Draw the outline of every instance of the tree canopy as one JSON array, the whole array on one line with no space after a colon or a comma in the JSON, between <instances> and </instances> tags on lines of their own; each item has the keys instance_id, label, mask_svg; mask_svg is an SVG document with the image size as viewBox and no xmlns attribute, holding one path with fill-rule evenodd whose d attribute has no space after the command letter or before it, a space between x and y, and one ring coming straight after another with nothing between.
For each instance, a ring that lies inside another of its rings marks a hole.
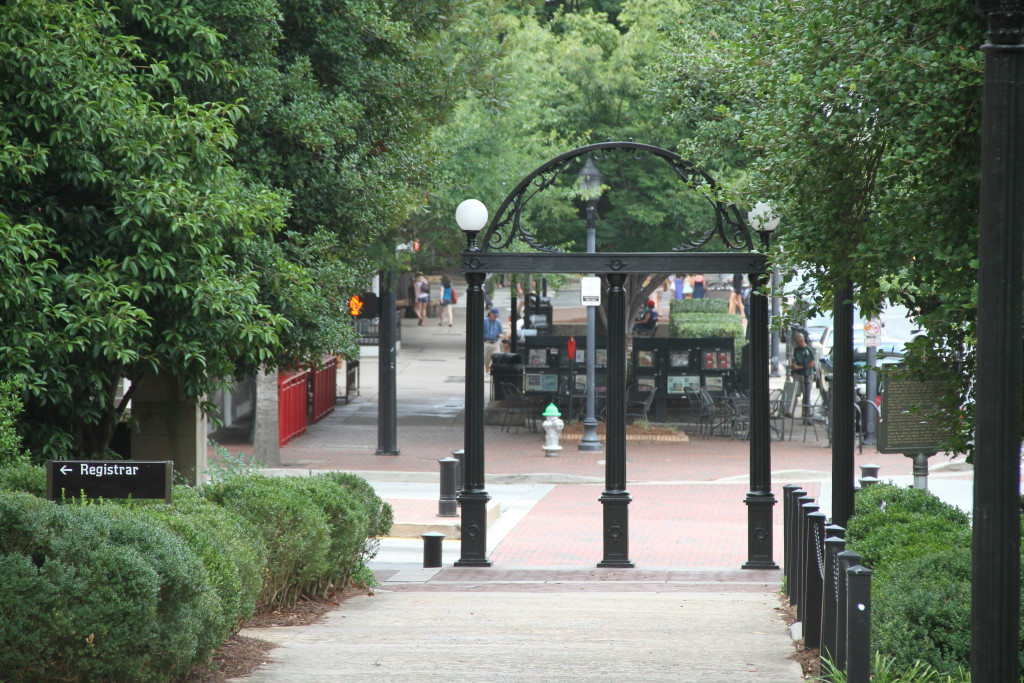
<instances>
[{"instance_id":1,"label":"tree canopy","mask_svg":"<svg viewBox=\"0 0 1024 683\"><path fill-rule=\"evenodd\" d=\"M783 218L774 257L786 272L807 274L807 292L824 309L831 308L831 295L848 280L854 284L860 310L871 313L887 303L906 305L928 333L914 343L909 366L923 374L949 377L946 419L959 435L949 445L958 451L968 448L971 386L973 356L981 85L978 21L967 4L935 0L918 3L866 3L849 0L816 0L795 4L773 0L694 6L677 15L670 29L677 37L660 70L662 91L671 98L676 117L693 125L699 134L683 145L699 157L733 144L743 151L730 190L746 202L769 201Z\"/></svg>"},{"instance_id":2,"label":"tree canopy","mask_svg":"<svg viewBox=\"0 0 1024 683\"><path fill-rule=\"evenodd\" d=\"M362 287L373 268L366 252L382 233L402 221L432 178L424 139L449 102L444 57L431 43L438 31L458 21L464 2L442 0L407 3L351 1L126 2L17 0L0 6L0 229L6 237L0 245L0 377L23 376L23 430L36 457L87 456L104 451L131 395L118 396L124 378L133 386L148 375L172 376L194 400L256 367L319 357L322 351L354 350L353 334L339 308L347 293Z\"/></svg>"}]
</instances>

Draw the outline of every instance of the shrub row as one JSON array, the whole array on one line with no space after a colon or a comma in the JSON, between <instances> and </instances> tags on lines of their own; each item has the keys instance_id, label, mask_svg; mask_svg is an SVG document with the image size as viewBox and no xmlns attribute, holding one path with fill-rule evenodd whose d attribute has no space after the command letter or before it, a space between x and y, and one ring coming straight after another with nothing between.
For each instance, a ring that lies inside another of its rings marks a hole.
<instances>
[{"instance_id":1,"label":"shrub row","mask_svg":"<svg viewBox=\"0 0 1024 683\"><path fill-rule=\"evenodd\" d=\"M698 299L673 299L670 303L670 315L681 313L703 313L728 314L728 303L727 299L706 297Z\"/></svg>"},{"instance_id":2,"label":"shrub row","mask_svg":"<svg viewBox=\"0 0 1024 683\"><path fill-rule=\"evenodd\" d=\"M896 669L909 670L920 660L946 675L955 675L960 668L970 669L971 562L971 530L968 515L926 491L887 485L876 485L858 492L855 501L855 516L851 518L847 531L848 548L861 554L863 563L874 570L872 585L872 645L877 654L891 658Z\"/></svg>"},{"instance_id":3,"label":"shrub row","mask_svg":"<svg viewBox=\"0 0 1024 683\"><path fill-rule=\"evenodd\" d=\"M387 534L391 526L391 509L366 482L353 475L329 472L319 476L274 478L248 473L198 488L175 487L172 506L156 501L74 501L59 505L40 499L45 479L42 469L21 464L0 468L0 628L0 671L13 680L170 680L209 660L214 650L254 613L292 604L302 595L323 595L350 582L376 553L377 541L367 537Z\"/></svg>"}]
</instances>

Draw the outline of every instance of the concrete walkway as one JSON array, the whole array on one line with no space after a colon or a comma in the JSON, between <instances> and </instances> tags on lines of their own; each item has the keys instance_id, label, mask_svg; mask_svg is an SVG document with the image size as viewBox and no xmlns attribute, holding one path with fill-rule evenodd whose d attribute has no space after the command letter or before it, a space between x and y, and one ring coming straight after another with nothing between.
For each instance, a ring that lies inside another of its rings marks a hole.
<instances>
[{"instance_id":1,"label":"concrete walkway","mask_svg":"<svg viewBox=\"0 0 1024 683\"><path fill-rule=\"evenodd\" d=\"M243 633L279 644L254 681L408 681L437 678L506 681L586 681L612 678L651 681L802 681L787 627L777 612L780 570L741 570L747 550L748 441L693 436L687 443L628 443L630 555L636 569L596 569L602 555L603 452L580 452L569 442L558 458L544 457L539 433L488 426L485 435L487 488L500 514L486 532L490 568L456 568L461 542L444 540L442 569L422 569L422 531L439 528L449 540L459 535L459 518L438 517L439 460L462 446L465 364L464 307L458 306L455 327L404 320L398 365L398 456L377 456L377 362L368 356L361 363L360 394L283 449L281 474L303 475L329 469L352 471L366 478L395 509L396 528L404 538L385 538L371 566L381 584L374 596L350 599L318 625L247 630ZM803 433L799 426L792 440L772 443L773 488L779 501L782 483L799 483L828 507L831 454L824 434ZM958 497L970 490L970 468L933 457L933 479ZM867 449L855 462L881 465L881 477L909 481L912 461L900 455L883 455ZM555 296L555 320L583 320L577 292ZM782 564L782 504L774 513L775 562ZM507 319L507 290L500 290L494 299ZM229 451L246 451L247 444L227 442Z\"/></svg>"}]
</instances>

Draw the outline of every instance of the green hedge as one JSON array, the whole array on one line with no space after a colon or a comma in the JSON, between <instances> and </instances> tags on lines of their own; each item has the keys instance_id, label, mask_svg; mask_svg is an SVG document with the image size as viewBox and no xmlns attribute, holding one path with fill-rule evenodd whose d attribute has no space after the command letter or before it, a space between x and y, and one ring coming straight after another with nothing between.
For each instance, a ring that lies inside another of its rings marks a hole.
<instances>
[{"instance_id":1,"label":"green hedge","mask_svg":"<svg viewBox=\"0 0 1024 683\"><path fill-rule=\"evenodd\" d=\"M322 508L310 500L306 489L296 477L269 477L257 474L248 474L227 478L220 482L204 486L201 490L208 499L237 513L253 524L267 547L267 563L265 581L257 604L260 611L292 606L298 601L305 586L315 582L330 571L328 555L331 539L327 516Z\"/></svg>"},{"instance_id":2,"label":"green hedge","mask_svg":"<svg viewBox=\"0 0 1024 683\"><path fill-rule=\"evenodd\" d=\"M173 493L173 505L169 506L161 502L135 503L139 512L157 521L183 540L205 566L208 580L216 595L217 605L215 618L204 627L203 644L215 648L238 631L242 623L253 616L262 587L267 558L266 547L254 526L237 514L204 498L198 490L184 486L175 486Z\"/></svg>"},{"instance_id":3,"label":"green hedge","mask_svg":"<svg viewBox=\"0 0 1024 683\"><path fill-rule=\"evenodd\" d=\"M294 603L303 594L325 594L350 582L377 550L375 537L390 532L393 511L364 480L350 474L328 473L311 477L267 477L255 474L232 476L201 488L175 487L172 506L159 501L116 501L52 503L25 491L42 494L41 469L21 464L0 467L0 643L0 680L169 680L209 661L213 651L257 610L269 610Z\"/></svg>"},{"instance_id":4,"label":"green hedge","mask_svg":"<svg viewBox=\"0 0 1024 683\"><path fill-rule=\"evenodd\" d=\"M21 461L5 466L0 466L0 491L21 491L42 498L46 496L46 473L44 467L33 465L28 461Z\"/></svg>"},{"instance_id":5,"label":"green hedge","mask_svg":"<svg viewBox=\"0 0 1024 683\"><path fill-rule=\"evenodd\" d=\"M364 479L354 474L341 472L326 472L318 475L346 488L360 503L367 514L367 525L364 542L358 560L358 564L353 573L364 567L376 554L379 547L379 539L386 536L390 533L393 523L393 510L391 505L381 499L370 484Z\"/></svg>"},{"instance_id":6,"label":"green hedge","mask_svg":"<svg viewBox=\"0 0 1024 683\"><path fill-rule=\"evenodd\" d=\"M670 303L670 316L679 313L701 313L728 314L728 300L720 298L710 298L707 297L698 299L673 299Z\"/></svg>"},{"instance_id":7,"label":"green hedge","mask_svg":"<svg viewBox=\"0 0 1024 683\"><path fill-rule=\"evenodd\" d=\"M955 675L960 668L970 669L971 562L971 530L968 515L926 491L889 485L875 485L858 492L855 499L855 513L847 527L847 547L861 554L863 563L874 570L872 581L872 647L878 655L890 657L895 670L909 671L918 661L927 663L944 675Z\"/></svg>"},{"instance_id":8,"label":"green hedge","mask_svg":"<svg viewBox=\"0 0 1024 683\"><path fill-rule=\"evenodd\" d=\"M196 663L210 657L209 643L202 645L202 630L215 616L216 600L204 566L184 542L161 525L129 509L110 506L51 503L23 493L0 493L0 612L0 668L10 679L83 681L106 680L158 681L184 674Z\"/></svg>"}]
</instances>

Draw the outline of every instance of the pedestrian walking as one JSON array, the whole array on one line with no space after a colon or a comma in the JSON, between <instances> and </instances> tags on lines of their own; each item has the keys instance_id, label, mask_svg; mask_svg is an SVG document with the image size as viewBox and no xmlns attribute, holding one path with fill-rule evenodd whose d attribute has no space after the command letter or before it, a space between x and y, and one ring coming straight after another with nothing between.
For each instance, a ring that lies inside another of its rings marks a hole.
<instances>
[{"instance_id":1,"label":"pedestrian walking","mask_svg":"<svg viewBox=\"0 0 1024 683\"><path fill-rule=\"evenodd\" d=\"M457 296L453 288L451 279L447 275L443 275L441 280L442 286L439 315L439 326L443 326L445 317L448 317L448 326L452 328L454 315L453 311L455 302L457 304Z\"/></svg>"},{"instance_id":2,"label":"pedestrian walking","mask_svg":"<svg viewBox=\"0 0 1024 683\"><path fill-rule=\"evenodd\" d=\"M802 414L805 419L811 416L811 393L816 367L815 355L812 347L806 343L803 333L797 332L793 338L796 346L794 350L791 365L792 374L797 385L797 394L801 396Z\"/></svg>"},{"instance_id":3,"label":"pedestrian walking","mask_svg":"<svg viewBox=\"0 0 1024 683\"><path fill-rule=\"evenodd\" d=\"M494 353L498 351L500 341L504 336L502 324L499 318L499 308L493 307L488 312L483 324L484 340L484 354L485 374L490 374L491 360Z\"/></svg>"},{"instance_id":4,"label":"pedestrian walking","mask_svg":"<svg viewBox=\"0 0 1024 683\"><path fill-rule=\"evenodd\" d=\"M427 316L427 308L430 289L429 282L423 273L418 273L417 277L414 282L414 288L416 295L416 314L419 320L418 325L423 325Z\"/></svg>"}]
</instances>

